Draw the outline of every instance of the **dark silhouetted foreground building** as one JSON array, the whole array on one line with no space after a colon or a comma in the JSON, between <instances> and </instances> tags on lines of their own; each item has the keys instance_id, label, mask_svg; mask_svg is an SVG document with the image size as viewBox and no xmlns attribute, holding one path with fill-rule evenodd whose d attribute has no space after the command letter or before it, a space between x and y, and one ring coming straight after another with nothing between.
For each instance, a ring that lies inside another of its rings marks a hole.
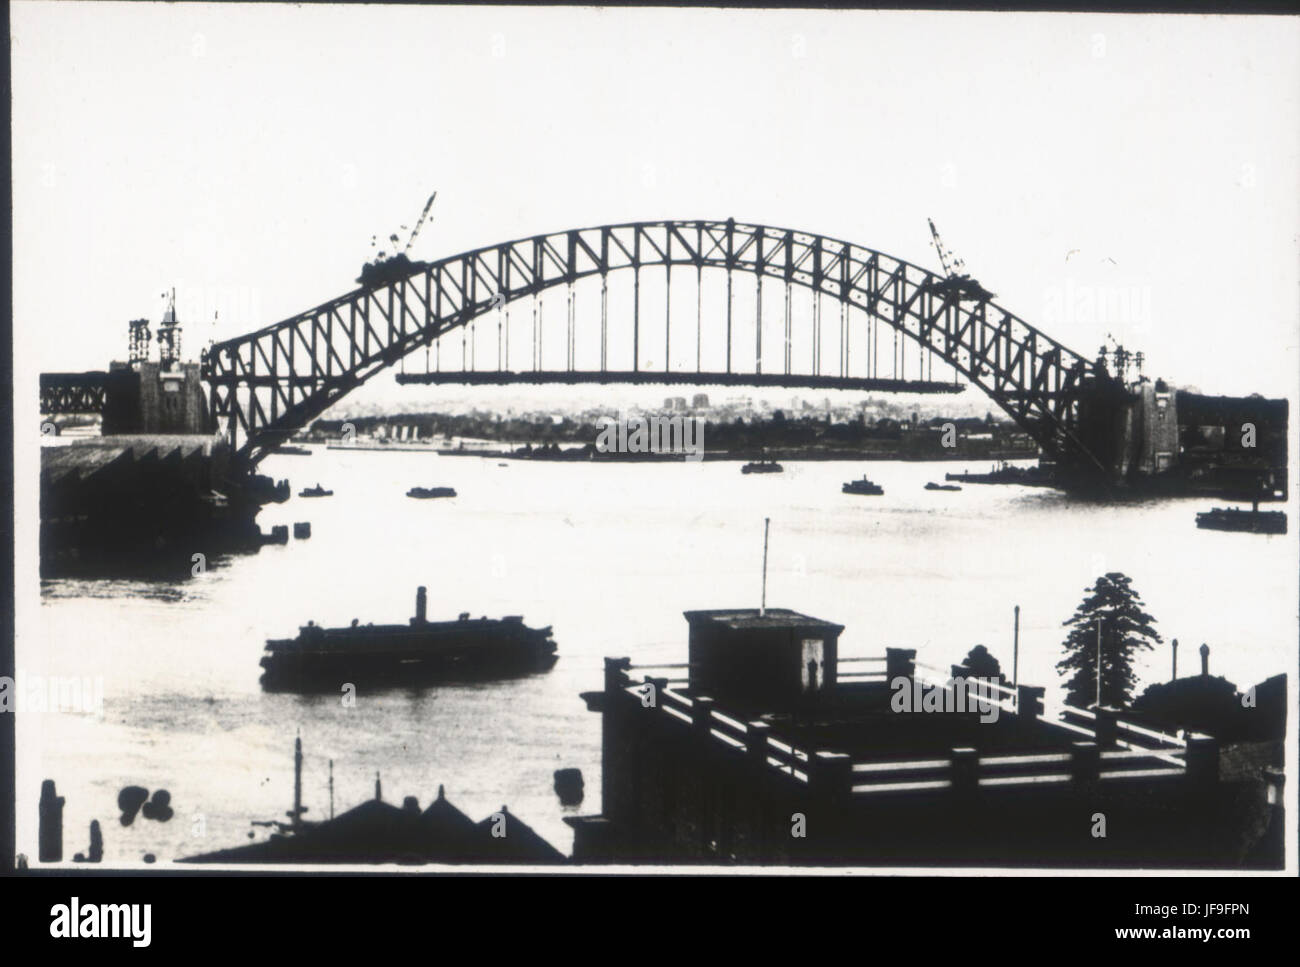
<instances>
[{"instance_id":1,"label":"dark silhouetted foreground building","mask_svg":"<svg viewBox=\"0 0 1300 967\"><path fill-rule=\"evenodd\" d=\"M1282 864L1281 854L1261 861L1258 847L1271 826L1282 822L1277 787L1257 776L1221 774L1218 742L1204 734L1171 735L1127 721L1114 709L1074 710L1071 722L1045 719L1042 688L970 679L961 666L931 670L915 661L915 651L890 649L880 658L840 660L837 655L840 626L783 609L690 612L689 676L681 682L650 676L635 682L628 658L606 658L605 689L582 696L602 717L602 814L566 820L575 830L574 862L865 865L1001 865L1063 867L1229 867Z\"/></svg>"},{"instance_id":2,"label":"dark silhouetted foreground building","mask_svg":"<svg viewBox=\"0 0 1300 967\"><path fill-rule=\"evenodd\" d=\"M236 864L255 863L300 864L316 863L349 864L405 863L410 864L553 864L566 862L564 856L505 808L477 824L447 800L440 785L437 799L422 812L413 796L407 798L401 808L374 798L328 821L312 824L302 823L293 831L274 835L266 841L187 858L181 862Z\"/></svg>"}]
</instances>

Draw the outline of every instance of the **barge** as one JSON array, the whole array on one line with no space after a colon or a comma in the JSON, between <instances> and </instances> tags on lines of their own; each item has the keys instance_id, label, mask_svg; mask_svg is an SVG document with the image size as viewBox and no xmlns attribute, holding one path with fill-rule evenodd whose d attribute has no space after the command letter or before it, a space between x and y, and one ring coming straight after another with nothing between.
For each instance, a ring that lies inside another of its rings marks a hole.
<instances>
[{"instance_id":1,"label":"barge","mask_svg":"<svg viewBox=\"0 0 1300 967\"><path fill-rule=\"evenodd\" d=\"M1248 510L1233 508L1215 508L1207 512L1199 512L1196 517L1197 528L1205 529L1266 534L1287 534L1287 517L1284 511L1270 511Z\"/></svg>"},{"instance_id":2,"label":"barge","mask_svg":"<svg viewBox=\"0 0 1300 967\"><path fill-rule=\"evenodd\" d=\"M431 488L413 487L407 491L406 496L417 499L423 499L446 498L456 497L457 493L454 488L446 487L435 487Z\"/></svg>"}]
</instances>

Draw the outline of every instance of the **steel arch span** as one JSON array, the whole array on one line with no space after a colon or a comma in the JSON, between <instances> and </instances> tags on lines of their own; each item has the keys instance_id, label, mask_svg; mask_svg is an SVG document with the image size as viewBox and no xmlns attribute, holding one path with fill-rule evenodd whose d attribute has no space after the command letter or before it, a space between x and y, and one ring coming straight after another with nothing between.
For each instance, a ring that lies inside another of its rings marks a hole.
<instances>
[{"instance_id":1,"label":"steel arch span","mask_svg":"<svg viewBox=\"0 0 1300 967\"><path fill-rule=\"evenodd\" d=\"M732 275L737 271L800 286L871 315L947 363L982 390L1056 459L1107 471L1108 459L1084 444L1078 431L1079 404L1111 398L1123 387L1099 366L988 299L955 292L942 276L878 251L813 233L733 221L646 221L576 229L504 242L427 263L412 263L402 276L360 288L286 320L207 348L200 371L209 386L212 415L227 421L229 442L249 466L373 375L421 347L502 305L556 287L621 270L633 271L637 301L632 314L632 372L654 383L657 374L639 368L641 268L666 267L666 287L676 267L728 270L727 376L744 380L745 372L733 372L733 336L730 310ZM792 367L788 311L783 376L801 376L849 389L861 384L843 371L836 378L820 373L819 349L808 368ZM754 384L770 383L774 374L762 372L762 324L756 327ZM600 366L606 370L607 323L602 312ZM592 376L573 369L573 382L590 381Z\"/></svg>"}]
</instances>

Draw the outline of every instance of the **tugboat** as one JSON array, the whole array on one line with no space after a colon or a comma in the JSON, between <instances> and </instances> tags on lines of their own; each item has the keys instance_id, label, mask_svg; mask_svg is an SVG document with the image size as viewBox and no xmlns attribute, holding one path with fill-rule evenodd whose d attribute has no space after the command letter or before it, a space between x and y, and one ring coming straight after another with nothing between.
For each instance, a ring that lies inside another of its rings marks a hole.
<instances>
[{"instance_id":1,"label":"tugboat","mask_svg":"<svg viewBox=\"0 0 1300 967\"><path fill-rule=\"evenodd\" d=\"M842 485L842 492L848 494L875 496L884 494L883 488L871 481L864 475L861 480L846 482Z\"/></svg>"},{"instance_id":2,"label":"tugboat","mask_svg":"<svg viewBox=\"0 0 1300 967\"><path fill-rule=\"evenodd\" d=\"M308 498L327 497L333 495L333 491L324 489L317 483L316 487L307 488L300 491L299 496L303 498Z\"/></svg>"},{"instance_id":3,"label":"tugboat","mask_svg":"<svg viewBox=\"0 0 1300 967\"><path fill-rule=\"evenodd\" d=\"M1267 534L1287 534L1287 515L1281 511L1259 511L1257 502L1250 511L1236 508L1214 508L1207 512L1197 513L1196 521L1198 528L1218 530Z\"/></svg>"},{"instance_id":4,"label":"tugboat","mask_svg":"<svg viewBox=\"0 0 1300 967\"><path fill-rule=\"evenodd\" d=\"M414 487L407 491L406 496L413 498L420 499L445 498L458 496L455 489L448 487L438 487L430 488Z\"/></svg>"},{"instance_id":5,"label":"tugboat","mask_svg":"<svg viewBox=\"0 0 1300 967\"><path fill-rule=\"evenodd\" d=\"M324 628L309 622L295 639L268 640L261 662L263 688L269 691L336 691L343 682L402 685L498 678L549 670L557 659L550 626L536 630L525 625L521 616L471 619L466 612L453 621L429 622L426 617L427 599L425 586L417 589L416 612L407 625L360 625L354 620L349 628Z\"/></svg>"},{"instance_id":6,"label":"tugboat","mask_svg":"<svg viewBox=\"0 0 1300 967\"><path fill-rule=\"evenodd\" d=\"M940 484L933 482L929 482L925 485L925 489L931 491L959 491L963 488L959 486L951 484Z\"/></svg>"},{"instance_id":7,"label":"tugboat","mask_svg":"<svg viewBox=\"0 0 1300 967\"><path fill-rule=\"evenodd\" d=\"M753 473L782 473L784 469L780 464L772 460L764 458L757 461L753 461L745 464L742 468L742 473L746 474Z\"/></svg>"}]
</instances>

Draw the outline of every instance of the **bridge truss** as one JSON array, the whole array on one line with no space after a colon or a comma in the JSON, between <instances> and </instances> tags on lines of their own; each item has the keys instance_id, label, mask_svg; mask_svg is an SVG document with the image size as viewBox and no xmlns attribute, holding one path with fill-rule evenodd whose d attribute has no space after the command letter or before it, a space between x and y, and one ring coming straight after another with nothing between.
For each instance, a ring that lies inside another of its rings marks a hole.
<instances>
[{"instance_id":1,"label":"bridge truss","mask_svg":"<svg viewBox=\"0 0 1300 967\"><path fill-rule=\"evenodd\" d=\"M86 372L82 373L41 373L40 378L40 415L101 414L104 408L107 380L107 374L103 372Z\"/></svg>"},{"instance_id":2,"label":"bridge truss","mask_svg":"<svg viewBox=\"0 0 1300 967\"><path fill-rule=\"evenodd\" d=\"M727 220L641 222L571 230L501 243L413 267L412 273L375 287L363 287L279 323L212 346L203 353L202 374L210 388L212 414L226 421L231 446L253 466L288 437L378 372L446 334L511 303L557 287L569 287L566 351L567 382L610 382L616 372L635 382L678 382L689 377L669 368L671 326L665 326L663 369L642 368L642 270L663 266L670 293L673 269L697 272L697 369L690 381L705 382L698 349L699 275L706 267L727 272L726 363L719 382L860 389L863 382L850 374L850 309L859 310L942 360L981 389L1051 454L1105 468L1074 431L1079 398L1113 382L1103 369L989 300L954 293L942 276L874 250L815 234ZM572 285L595 276L601 278L600 373L576 371ZM633 273L632 367L609 366L608 275L619 270ZM779 371L764 370L764 339L762 286L767 279L786 283L785 336ZM732 307L736 273L752 273L758 297L753 359L736 344ZM790 288L799 286L814 292L812 354L797 360L792 352ZM821 295L840 304L839 358L833 375L822 365ZM542 370L535 303L533 370ZM478 381L507 382L511 373L478 374ZM457 379L451 374L436 374L427 381Z\"/></svg>"}]
</instances>

